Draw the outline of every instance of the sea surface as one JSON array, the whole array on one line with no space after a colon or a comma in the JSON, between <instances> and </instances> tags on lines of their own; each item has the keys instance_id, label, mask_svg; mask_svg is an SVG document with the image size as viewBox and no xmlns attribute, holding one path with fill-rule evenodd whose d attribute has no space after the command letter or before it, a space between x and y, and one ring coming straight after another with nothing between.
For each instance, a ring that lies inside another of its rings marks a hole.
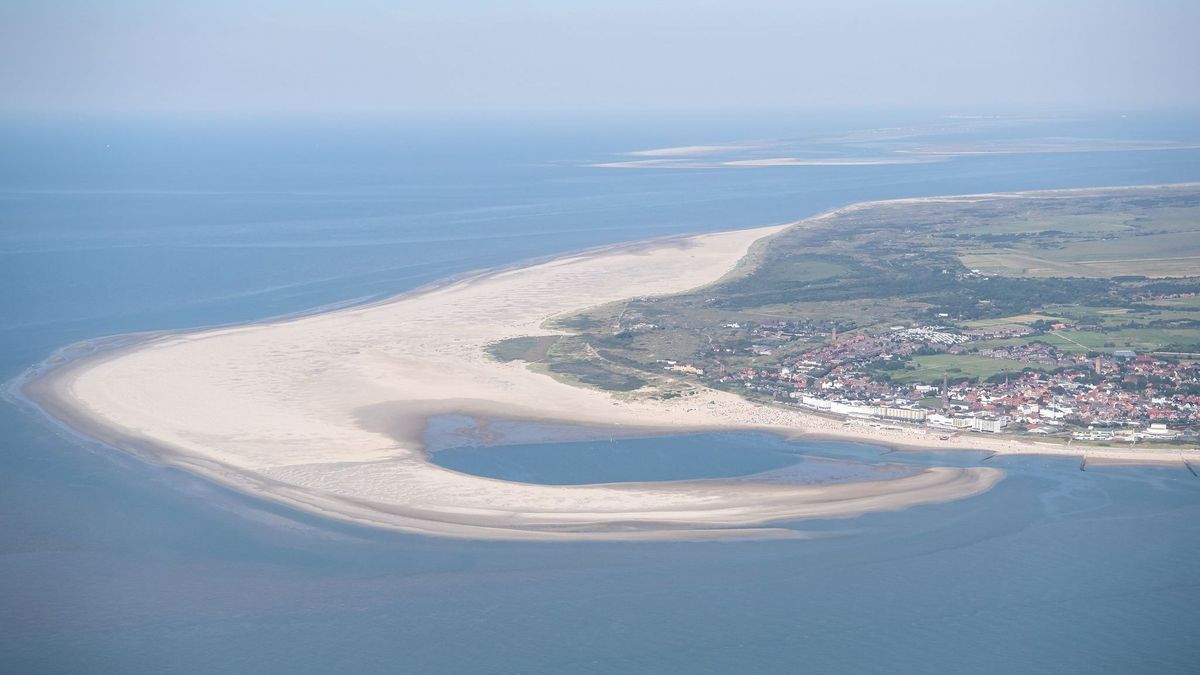
<instances>
[{"instance_id":1,"label":"sea surface","mask_svg":"<svg viewBox=\"0 0 1200 675\"><path fill-rule=\"evenodd\" d=\"M790 523L797 539L698 543L508 543L422 538L342 524L244 497L201 479L65 435L12 397L0 404L0 673L91 673L406 672L416 673L807 672L1195 672L1200 655L1200 480L1181 468L1080 467L1067 458L993 458L1009 475L994 490L969 500L847 519ZM381 298L460 273L617 242L785 222L860 200L956 193L1200 181L1200 150L1094 151L1102 140L1200 142L1200 117L1181 113L966 118L899 112L827 116L791 115L293 120L0 119L0 380L10 381L69 343L123 333L245 322ZM756 433L692 434L657 439L539 436L536 430L482 443L441 441L434 460L461 471L546 483L739 477L766 471L766 479L817 482L984 462L980 453L894 453L857 443L785 441ZM776 142L791 156L856 158L929 144L1020 144L1027 139L1066 139L1092 151L961 155L932 163L751 168L617 169L591 165L631 159L625 152L671 146Z\"/></svg>"}]
</instances>

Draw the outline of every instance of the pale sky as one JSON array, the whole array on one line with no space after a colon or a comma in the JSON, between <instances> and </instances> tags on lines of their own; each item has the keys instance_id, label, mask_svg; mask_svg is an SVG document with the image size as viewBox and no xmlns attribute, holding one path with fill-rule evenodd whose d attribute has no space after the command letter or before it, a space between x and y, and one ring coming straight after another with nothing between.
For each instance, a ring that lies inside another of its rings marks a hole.
<instances>
[{"instance_id":1,"label":"pale sky","mask_svg":"<svg viewBox=\"0 0 1200 675\"><path fill-rule=\"evenodd\" d=\"M1136 109L1200 105L1200 0L997 0L661 1L514 0L510 2L342 0L0 0L0 113L139 113L306 114L486 110L852 109L894 107L1030 107Z\"/></svg>"}]
</instances>

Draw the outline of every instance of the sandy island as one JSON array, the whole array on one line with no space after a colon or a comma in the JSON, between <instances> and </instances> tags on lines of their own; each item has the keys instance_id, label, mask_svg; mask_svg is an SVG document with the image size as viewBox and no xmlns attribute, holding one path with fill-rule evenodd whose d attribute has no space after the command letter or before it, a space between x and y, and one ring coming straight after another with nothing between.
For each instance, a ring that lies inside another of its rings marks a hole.
<instances>
[{"instance_id":1,"label":"sandy island","mask_svg":"<svg viewBox=\"0 0 1200 675\"><path fill-rule=\"evenodd\" d=\"M842 517L964 498L986 491L1004 476L998 469L934 467L904 478L803 486L716 480L553 486L508 482L459 473L430 464L420 444L420 433L429 415L456 413L671 430L746 428L928 448L970 447L1002 453L1082 454L1083 449L983 437L946 441L916 429L901 431L856 427L790 409L762 406L728 393L707 390L683 400L618 401L605 392L567 385L518 363L498 363L486 354L486 345L504 338L549 333L543 324L552 317L623 298L679 292L711 283L732 270L754 241L783 229L778 226L612 247L520 268L484 273L375 304L280 321L159 336L50 367L26 382L22 391L47 413L82 434L167 465L184 468L244 492L336 518L421 534L477 538L546 540L792 536L792 531L768 524L807 518ZM1085 450L1096 459L1179 462L1179 450Z\"/></svg>"}]
</instances>

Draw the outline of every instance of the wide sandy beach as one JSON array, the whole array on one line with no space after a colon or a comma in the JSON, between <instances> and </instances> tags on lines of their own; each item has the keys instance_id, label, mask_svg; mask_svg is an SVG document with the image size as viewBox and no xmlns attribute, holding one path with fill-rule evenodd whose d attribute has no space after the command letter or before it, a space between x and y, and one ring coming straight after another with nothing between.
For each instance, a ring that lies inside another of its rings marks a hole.
<instances>
[{"instance_id":1,"label":"wide sandy beach","mask_svg":"<svg viewBox=\"0 0 1200 675\"><path fill-rule=\"evenodd\" d=\"M504 539L692 538L793 535L771 523L815 517L842 517L969 497L988 489L1004 476L998 469L935 467L905 478L806 486L716 480L569 486L531 485L461 474L430 464L419 441L425 421L431 414L458 413L664 430L740 428L863 440L894 446L929 448L967 447L1001 453L1083 454L1099 460L1180 463L1180 450L1117 450L1055 446L979 436L949 440L918 430L887 430L826 419L795 410L757 405L730 394L706 390L681 400L617 400L605 392L570 386L516 363L499 363L487 356L486 346L499 339L551 333L543 324L555 316L630 297L673 293L709 284L732 270L754 242L783 228L776 226L612 247L523 267L480 274L375 304L280 321L159 336L53 366L24 384L25 394L55 418L83 434L167 465L184 468L245 492L318 513L372 525L432 535Z\"/></svg>"}]
</instances>

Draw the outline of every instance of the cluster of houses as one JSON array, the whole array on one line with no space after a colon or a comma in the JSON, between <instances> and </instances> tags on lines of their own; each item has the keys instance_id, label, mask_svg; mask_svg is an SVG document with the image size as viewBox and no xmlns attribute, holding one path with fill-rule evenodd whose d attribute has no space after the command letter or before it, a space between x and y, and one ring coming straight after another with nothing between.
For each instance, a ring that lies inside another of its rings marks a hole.
<instances>
[{"instance_id":1,"label":"cluster of houses","mask_svg":"<svg viewBox=\"0 0 1200 675\"><path fill-rule=\"evenodd\" d=\"M911 328L896 327L885 333L837 339L784 360L779 366L720 374L720 383L745 387L806 408L841 416L895 421L954 431L994 433L1005 431L1070 436L1080 440L1113 441L1165 440L1192 436L1200 423L1200 364L1123 351L1091 356L1064 352L1042 341L971 349L969 342L995 339L994 331L961 331L935 326ZM929 353L966 353L1028 364L1024 371L978 381L945 374L931 382L892 382L879 364Z\"/></svg>"}]
</instances>

